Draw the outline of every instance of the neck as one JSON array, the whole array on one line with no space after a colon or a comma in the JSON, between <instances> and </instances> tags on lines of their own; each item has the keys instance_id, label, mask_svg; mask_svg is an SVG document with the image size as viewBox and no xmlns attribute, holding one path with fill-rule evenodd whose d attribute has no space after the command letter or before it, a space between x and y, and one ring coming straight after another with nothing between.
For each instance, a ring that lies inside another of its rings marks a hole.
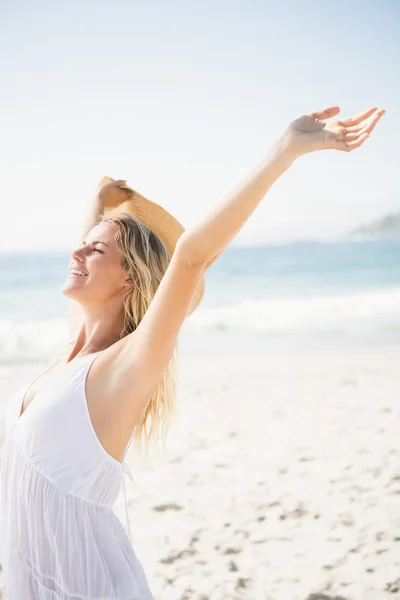
<instances>
[{"instance_id":1,"label":"neck","mask_svg":"<svg viewBox=\"0 0 400 600\"><path fill-rule=\"evenodd\" d=\"M67 358L67 362L69 362L78 355L89 355L106 349L112 345L120 339L124 321L124 316L119 303L118 307L109 306L105 308L95 309L81 305L83 322L79 329L71 349Z\"/></svg>"}]
</instances>

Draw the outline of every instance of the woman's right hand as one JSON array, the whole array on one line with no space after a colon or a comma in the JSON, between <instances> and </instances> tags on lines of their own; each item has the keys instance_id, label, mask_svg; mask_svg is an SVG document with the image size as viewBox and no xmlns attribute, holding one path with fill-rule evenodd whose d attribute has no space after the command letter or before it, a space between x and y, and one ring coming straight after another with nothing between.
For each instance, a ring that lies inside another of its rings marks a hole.
<instances>
[{"instance_id":1,"label":"woman's right hand","mask_svg":"<svg viewBox=\"0 0 400 600\"><path fill-rule=\"evenodd\" d=\"M374 107L366 110L353 117L342 119L331 119L337 116L340 111L338 106L332 106L322 110L304 115L291 123L283 137L287 150L296 157L311 152L326 149L334 149L349 152L361 146L372 132L378 122L385 113L385 110Z\"/></svg>"},{"instance_id":2,"label":"woman's right hand","mask_svg":"<svg viewBox=\"0 0 400 600\"><path fill-rule=\"evenodd\" d=\"M133 192L126 183L126 180L115 180L105 175L101 181L97 189L97 195L103 204L104 208L111 209L117 207L131 196Z\"/></svg>"}]
</instances>

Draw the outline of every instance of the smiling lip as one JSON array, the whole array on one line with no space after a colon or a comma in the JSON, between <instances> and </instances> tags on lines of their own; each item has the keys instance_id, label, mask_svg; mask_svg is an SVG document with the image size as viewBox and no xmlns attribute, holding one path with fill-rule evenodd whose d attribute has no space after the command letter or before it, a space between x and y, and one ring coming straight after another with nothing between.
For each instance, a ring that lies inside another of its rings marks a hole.
<instances>
[{"instance_id":1,"label":"smiling lip","mask_svg":"<svg viewBox=\"0 0 400 600\"><path fill-rule=\"evenodd\" d=\"M81 269L77 269L73 267L69 270L69 277L84 277L89 275L85 272L80 270ZM85 275L79 275L76 273L71 272L74 270L81 271L83 273L85 273Z\"/></svg>"},{"instance_id":2,"label":"smiling lip","mask_svg":"<svg viewBox=\"0 0 400 600\"><path fill-rule=\"evenodd\" d=\"M87 274L87 272L83 270L80 266L76 266L73 264L69 266L69 271L76 270L76 271L80 271Z\"/></svg>"}]
</instances>

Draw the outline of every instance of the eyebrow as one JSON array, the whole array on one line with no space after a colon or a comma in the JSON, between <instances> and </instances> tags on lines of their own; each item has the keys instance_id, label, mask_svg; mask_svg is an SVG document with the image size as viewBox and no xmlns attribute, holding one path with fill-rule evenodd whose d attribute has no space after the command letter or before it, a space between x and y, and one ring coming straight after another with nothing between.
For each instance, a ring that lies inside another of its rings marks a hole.
<instances>
[{"instance_id":1,"label":"eyebrow","mask_svg":"<svg viewBox=\"0 0 400 600\"><path fill-rule=\"evenodd\" d=\"M91 243L96 244L100 243L103 244L107 247L109 246L104 242L100 240L95 240ZM85 241L81 242L85 245L86 245L86 242Z\"/></svg>"}]
</instances>

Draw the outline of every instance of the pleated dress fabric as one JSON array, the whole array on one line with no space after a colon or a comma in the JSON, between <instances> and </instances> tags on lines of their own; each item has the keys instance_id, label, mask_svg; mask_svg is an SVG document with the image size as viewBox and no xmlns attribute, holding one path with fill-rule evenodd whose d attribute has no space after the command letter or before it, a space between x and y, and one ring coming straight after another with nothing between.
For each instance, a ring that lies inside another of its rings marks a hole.
<instances>
[{"instance_id":1,"label":"pleated dress fabric","mask_svg":"<svg viewBox=\"0 0 400 600\"><path fill-rule=\"evenodd\" d=\"M82 364L72 365L59 378L41 391L20 415L24 397L31 384L18 391L7 407L4 445L0 481L0 556L8 600L155 600L150 590L145 573L133 549L128 516L124 474L134 480L125 460L120 462L108 454L95 433L88 410L85 391L86 377L99 352ZM129 537L113 508L122 486L124 488L126 513Z\"/></svg>"}]
</instances>

